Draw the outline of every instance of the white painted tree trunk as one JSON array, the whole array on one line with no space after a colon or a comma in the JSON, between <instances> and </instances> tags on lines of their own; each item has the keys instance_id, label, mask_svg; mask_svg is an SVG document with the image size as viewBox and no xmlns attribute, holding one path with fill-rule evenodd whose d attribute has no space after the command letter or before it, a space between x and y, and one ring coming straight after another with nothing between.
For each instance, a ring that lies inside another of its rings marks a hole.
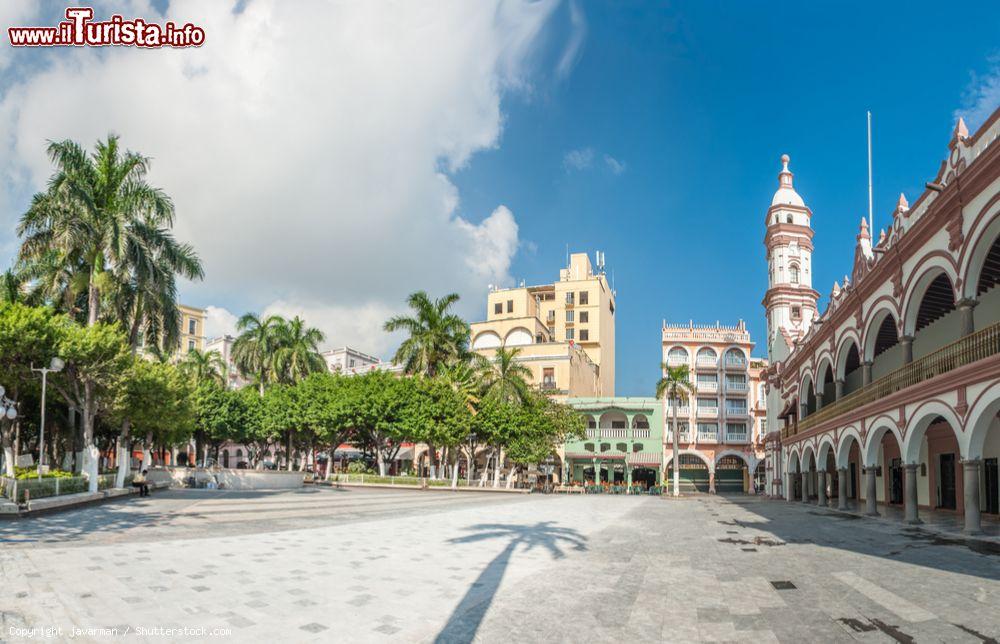
<instances>
[{"instance_id":1,"label":"white painted tree trunk","mask_svg":"<svg viewBox=\"0 0 1000 644\"><path fill-rule=\"evenodd\" d=\"M13 447L14 446L8 445L3 446L4 460L4 476L11 478L15 477L15 472L14 468L15 464L15 457Z\"/></svg>"},{"instance_id":2,"label":"white painted tree trunk","mask_svg":"<svg viewBox=\"0 0 1000 644\"><path fill-rule=\"evenodd\" d=\"M501 465L503 461L504 455L502 448L498 448L497 451L494 473L493 488L499 488L500 484L501 470Z\"/></svg>"},{"instance_id":3,"label":"white painted tree trunk","mask_svg":"<svg viewBox=\"0 0 1000 644\"><path fill-rule=\"evenodd\" d=\"M88 477L88 491L92 493L98 491L99 458L100 456L98 448L92 444L84 448L83 453L83 462L82 471L84 475Z\"/></svg>"},{"instance_id":4,"label":"white painted tree trunk","mask_svg":"<svg viewBox=\"0 0 1000 644\"><path fill-rule=\"evenodd\" d=\"M457 455L456 459L452 465L452 481L451 485L452 489L457 489L458 483L458 475L459 469L457 465Z\"/></svg>"},{"instance_id":5,"label":"white painted tree trunk","mask_svg":"<svg viewBox=\"0 0 1000 644\"><path fill-rule=\"evenodd\" d=\"M512 471L508 476L506 483L506 489L512 489L514 483L517 476L516 472Z\"/></svg>"},{"instance_id":6,"label":"white painted tree trunk","mask_svg":"<svg viewBox=\"0 0 1000 644\"><path fill-rule=\"evenodd\" d=\"M377 450L377 459L379 474L381 476L386 476L386 472L387 468L382 452L379 450Z\"/></svg>"},{"instance_id":7,"label":"white painted tree trunk","mask_svg":"<svg viewBox=\"0 0 1000 644\"><path fill-rule=\"evenodd\" d=\"M331 450L328 457L327 466L325 476L325 480L328 481L331 479L334 466L334 452L335 451Z\"/></svg>"},{"instance_id":8,"label":"white painted tree trunk","mask_svg":"<svg viewBox=\"0 0 1000 644\"><path fill-rule=\"evenodd\" d=\"M131 459L130 450L120 444L117 452L118 466L116 476L115 487L120 488L125 487L125 480L130 471Z\"/></svg>"}]
</instances>

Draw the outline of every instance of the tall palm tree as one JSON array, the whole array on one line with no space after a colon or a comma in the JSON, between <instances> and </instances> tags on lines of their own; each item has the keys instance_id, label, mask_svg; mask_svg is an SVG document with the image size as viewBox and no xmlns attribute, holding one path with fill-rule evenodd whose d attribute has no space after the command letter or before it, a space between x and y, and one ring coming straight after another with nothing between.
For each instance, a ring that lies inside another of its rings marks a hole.
<instances>
[{"instance_id":1,"label":"tall palm tree","mask_svg":"<svg viewBox=\"0 0 1000 644\"><path fill-rule=\"evenodd\" d=\"M418 291L408 297L407 302L414 315L409 316L394 316L384 324L386 332L405 331L409 334L395 353L394 361L403 366L406 373L434 376L447 364L465 356L469 332L468 324L449 310L459 299L459 295L454 293L432 301L425 291Z\"/></svg>"},{"instance_id":2,"label":"tall palm tree","mask_svg":"<svg viewBox=\"0 0 1000 644\"><path fill-rule=\"evenodd\" d=\"M269 380L277 346L278 329L284 322L283 318L275 315L264 317L251 313L246 313L238 321L236 327L239 335L234 342L232 352L233 360L239 371L246 377L257 379L260 395L263 396L265 383Z\"/></svg>"},{"instance_id":3,"label":"tall palm tree","mask_svg":"<svg viewBox=\"0 0 1000 644\"><path fill-rule=\"evenodd\" d=\"M481 398L483 388L479 370L475 367L473 361L456 361L443 369L439 377L446 383L460 396L469 412L473 417L477 412L478 404ZM467 479L470 487L472 483L476 447L478 442L475 434L470 434L467 443ZM453 480L457 480L457 460L456 462L456 471L453 475Z\"/></svg>"},{"instance_id":4,"label":"tall palm tree","mask_svg":"<svg viewBox=\"0 0 1000 644\"><path fill-rule=\"evenodd\" d=\"M669 398L672 409L673 421L672 442L673 452L672 456L673 470L673 496L679 496L679 440L677 420L677 409L680 402L688 399L691 391L691 385L689 379L689 369L687 365L672 367L662 363L663 376L656 385L656 397L663 400L663 410L664 424L666 424L666 402Z\"/></svg>"},{"instance_id":5,"label":"tall palm tree","mask_svg":"<svg viewBox=\"0 0 1000 644\"><path fill-rule=\"evenodd\" d=\"M203 351L194 348L187 352L180 362L179 366L195 384L208 381L224 384L225 364L221 355L217 350Z\"/></svg>"},{"instance_id":6,"label":"tall palm tree","mask_svg":"<svg viewBox=\"0 0 1000 644\"><path fill-rule=\"evenodd\" d=\"M325 339L324 333L317 328L309 327L300 317L296 316L290 320L281 322L276 329L272 372L277 380L294 383L313 373L325 372L328 368L319 350L319 346Z\"/></svg>"},{"instance_id":7,"label":"tall palm tree","mask_svg":"<svg viewBox=\"0 0 1000 644\"><path fill-rule=\"evenodd\" d=\"M530 387L528 383L533 378L530 369L522 364L517 359L521 351L520 347L511 347L502 346L498 347L492 360L477 357L475 361L479 364L484 395L494 397L505 402L518 404L528 401Z\"/></svg>"}]
</instances>

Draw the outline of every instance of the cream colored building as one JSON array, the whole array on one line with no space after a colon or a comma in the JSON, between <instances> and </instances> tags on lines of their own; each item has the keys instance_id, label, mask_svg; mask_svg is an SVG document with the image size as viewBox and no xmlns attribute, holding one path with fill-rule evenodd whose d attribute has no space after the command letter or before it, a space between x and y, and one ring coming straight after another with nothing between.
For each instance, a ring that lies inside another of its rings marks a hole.
<instances>
[{"instance_id":1,"label":"cream colored building","mask_svg":"<svg viewBox=\"0 0 1000 644\"><path fill-rule=\"evenodd\" d=\"M206 310L182 304L178 304L181 319L180 338L177 355L182 356L193 349L204 350L206 341L205 330Z\"/></svg>"},{"instance_id":2,"label":"cream colored building","mask_svg":"<svg viewBox=\"0 0 1000 644\"><path fill-rule=\"evenodd\" d=\"M560 270L559 280L551 284L490 289L487 300L487 320L471 324L471 347L480 354L491 358L499 346L520 348L519 361L531 370L534 384L555 398L613 396L615 373L615 296L603 271L603 260L595 269L586 253L577 253L570 256L569 265Z\"/></svg>"}]
</instances>

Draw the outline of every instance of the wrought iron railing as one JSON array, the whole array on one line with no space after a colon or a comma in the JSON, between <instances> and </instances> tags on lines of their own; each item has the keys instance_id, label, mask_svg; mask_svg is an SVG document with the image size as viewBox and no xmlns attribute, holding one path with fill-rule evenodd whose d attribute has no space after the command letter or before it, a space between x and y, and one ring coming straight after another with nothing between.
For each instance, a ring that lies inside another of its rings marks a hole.
<instances>
[{"instance_id":1,"label":"wrought iron railing","mask_svg":"<svg viewBox=\"0 0 1000 644\"><path fill-rule=\"evenodd\" d=\"M954 342L895 370L864 387L848 394L811 414L794 425L782 430L782 438L806 431L826 421L907 388L983 359L1000 354L1000 321Z\"/></svg>"}]
</instances>

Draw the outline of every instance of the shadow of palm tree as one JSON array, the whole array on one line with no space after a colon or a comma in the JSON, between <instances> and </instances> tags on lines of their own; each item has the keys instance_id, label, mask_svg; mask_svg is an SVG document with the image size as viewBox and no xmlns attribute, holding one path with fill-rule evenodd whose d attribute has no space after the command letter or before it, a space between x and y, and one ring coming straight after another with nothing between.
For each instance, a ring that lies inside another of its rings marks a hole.
<instances>
[{"instance_id":1,"label":"shadow of palm tree","mask_svg":"<svg viewBox=\"0 0 1000 644\"><path fill-rule=\"evenodd\" d=\"M558 527L551 521L543 521L531 525L509 524L479 524L466 528L476 533L451 539L447 542L454 544L479 542L494 539L507 540L507 545L482 571L451 615L447 623L434 640L439 644L467 643L473 640L502 580L503 576L513 554L521 546L526 552L538 548L545 548L554 560L565 557L563 546L578 551L587 550L585 537L574 529Z\"/></svg>"}]
</instances>

